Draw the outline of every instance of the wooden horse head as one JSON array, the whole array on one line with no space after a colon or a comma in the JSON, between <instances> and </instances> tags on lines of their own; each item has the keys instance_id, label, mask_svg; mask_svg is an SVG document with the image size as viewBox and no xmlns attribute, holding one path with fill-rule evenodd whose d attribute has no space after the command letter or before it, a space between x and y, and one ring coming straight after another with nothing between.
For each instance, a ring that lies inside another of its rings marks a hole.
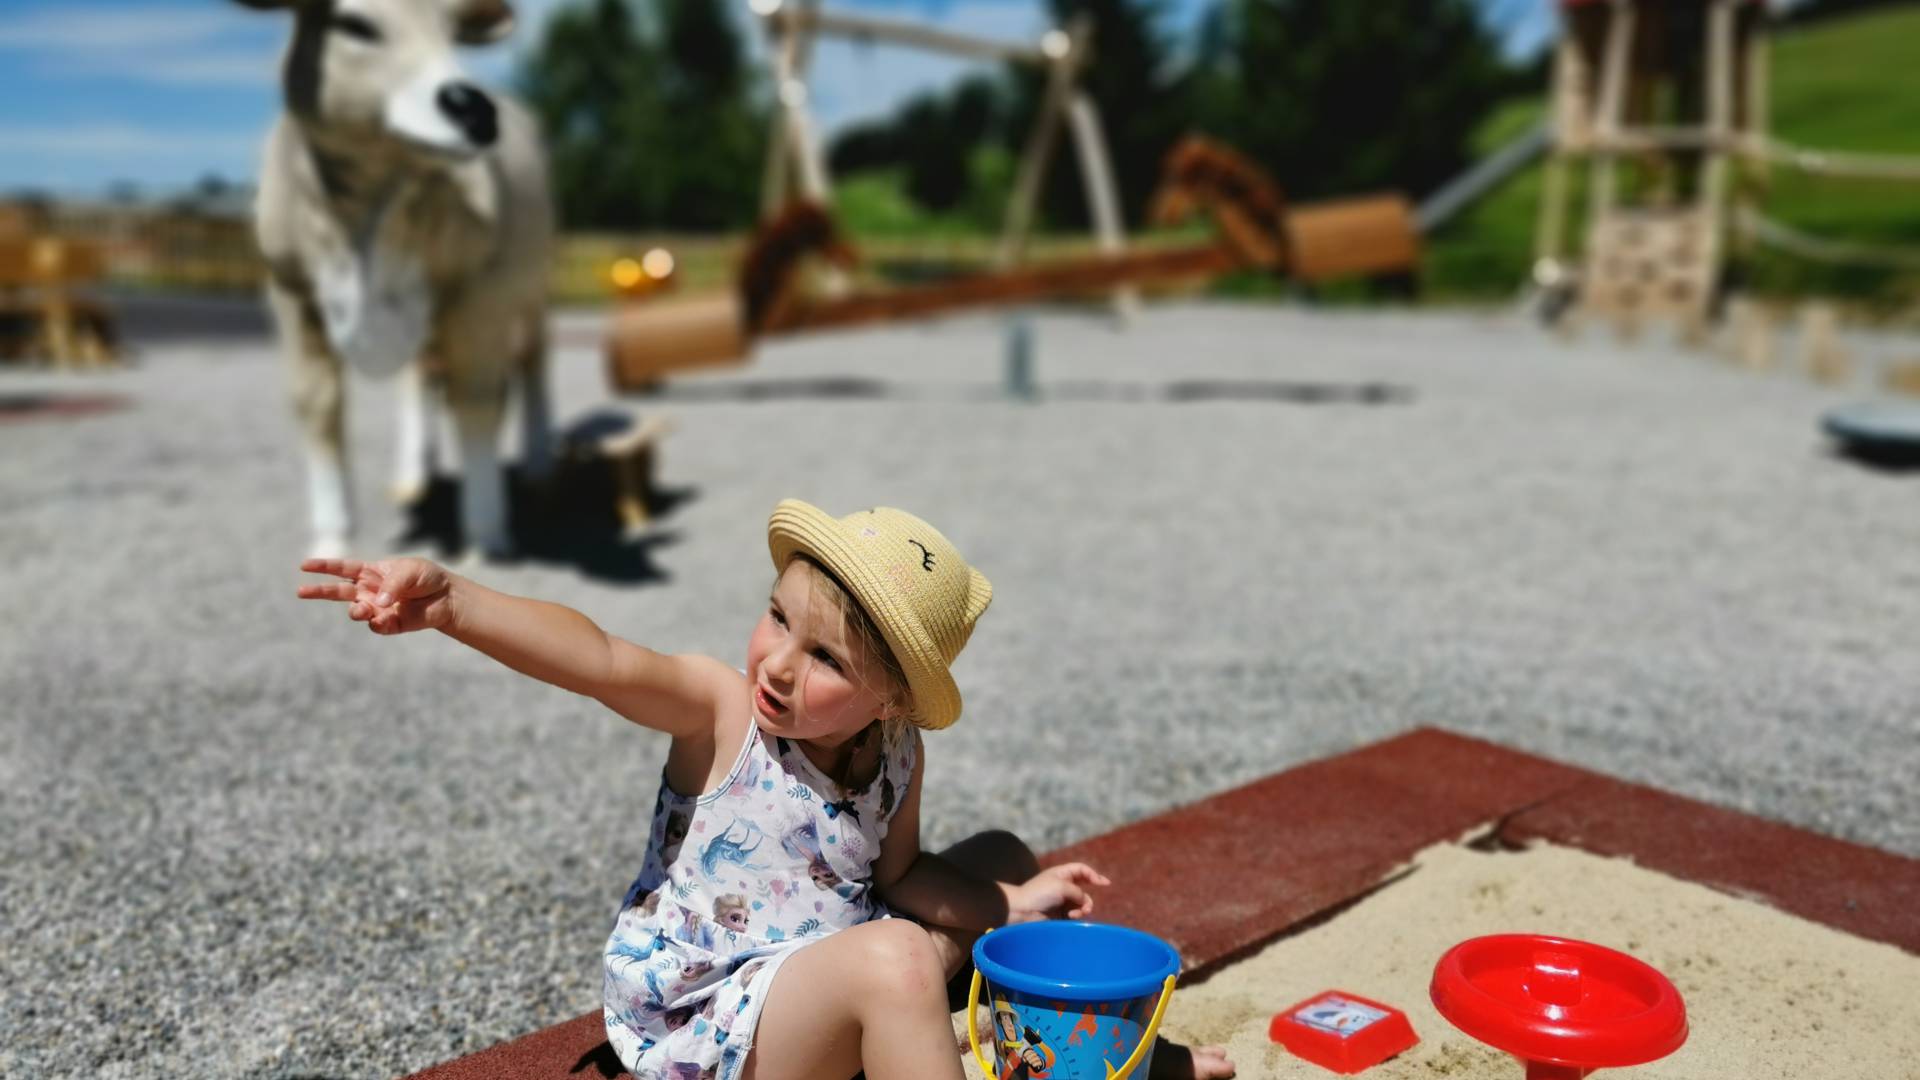
<instances>
[{"instance_id":1,"label":"wooden horse head","mask_svg":"<svg viewBox=\"0 0 1920 1080\"><path fill-rule=\"evenodd\" d=\"M792 309L797 291L799 267L809 255L820 254L836 265L849 270L858 264L858 255L840 234L839 228L825 208L814 202L793 202L754 233L739 271L739 290L743 305L744 326L753 336L780 327Z\"/></svg>"},{"instance_id":2,"label":"wooden horse head","mask_svg":"<svg viewBox=\"0 0 1920 1080\"><path fill-rule=\"evenodd\" d=\"M1189 135L1174 146L1163 161L1161 183L1150 205L1150 221L1161 226L1178 224L1197 210L1207 211L1219 228L1223 241L1249 264L1269 269L1279 269L1286 260L1286 199L1278 186L1260 167L1231 147L1203 136Z\"/></svg>"}]
</instances>

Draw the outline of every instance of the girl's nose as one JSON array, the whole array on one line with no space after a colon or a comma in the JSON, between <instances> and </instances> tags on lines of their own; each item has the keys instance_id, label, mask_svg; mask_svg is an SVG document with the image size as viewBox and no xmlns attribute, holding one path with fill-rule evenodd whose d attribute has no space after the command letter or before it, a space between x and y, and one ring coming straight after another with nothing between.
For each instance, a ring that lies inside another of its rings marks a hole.
<instances>
[{"instance_id":1,"label":"girl's nose","mask_svg":"<svg viewBox=\"0 0 1920 1080\"><path fill-rule=\"evenodd\" d=\"M792 682L794 671L795 652L790 643L783 643L774 648L768 655L763 666L768 677L776 682L788 684Z\"/></svg>"}]
</instances>

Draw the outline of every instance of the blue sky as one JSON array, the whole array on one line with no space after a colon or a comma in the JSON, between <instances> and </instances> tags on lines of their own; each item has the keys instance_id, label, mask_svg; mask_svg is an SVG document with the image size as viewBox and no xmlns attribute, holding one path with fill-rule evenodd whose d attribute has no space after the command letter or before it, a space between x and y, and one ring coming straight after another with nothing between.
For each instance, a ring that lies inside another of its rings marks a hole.
<instances>
[{"instance_id":1,"label":"blue sky","mask_svg":"<svg viewBox=\"0 0 1920 1080\"><path fill-rule=\"evenodd\" d=\"M149 193L175 191L210 173L238 180L253 176L260 137L276 106L278 60L287 28L285 15L250 11L226 0L0 0L0 191L28 188L74 195L98 194L116 180L130 180ZM814 107L826 131L886 110L917 90L950 82L970 66L940 57L893 48L824 42L815 54L811 87ZM1042 0L830 0L829 6L931 22L951 29L998 38L1031 39L1046 27ZM1552 31L1552 0L1477 0L1513 54L1535 50ZM507 44L471 52L467 61L482 82L504 82L518 51L532 47L540 21L568 0L518 0L519 28ZM1189 24L1206 0L1171 0L1176 27Z\"/></svg>"}]
</instances>

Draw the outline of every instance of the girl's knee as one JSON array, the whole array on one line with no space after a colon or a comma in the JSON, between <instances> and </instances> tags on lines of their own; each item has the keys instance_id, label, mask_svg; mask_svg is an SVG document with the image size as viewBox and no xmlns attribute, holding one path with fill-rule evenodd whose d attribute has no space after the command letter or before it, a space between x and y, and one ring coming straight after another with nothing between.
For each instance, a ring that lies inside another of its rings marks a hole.
<instances>
[{"instance_id":1,"label":"girl's knee","mask_svg":"<svg viewBox=\"0 0 1920 1080\"><path fill-rule=\"evenodd\" d=\"M936 994L944 998L946 975L939 948L925 928L909 920L896 918L876 921L863 927L859 959L874 992L892 997L897 995Z\"/></svg>"}]
</instances>

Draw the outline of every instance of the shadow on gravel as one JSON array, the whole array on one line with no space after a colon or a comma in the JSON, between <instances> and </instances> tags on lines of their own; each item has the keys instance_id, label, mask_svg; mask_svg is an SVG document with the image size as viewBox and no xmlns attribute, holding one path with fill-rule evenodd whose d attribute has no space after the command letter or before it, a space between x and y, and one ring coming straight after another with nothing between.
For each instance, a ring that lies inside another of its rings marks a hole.
<instances>
[{"instance_id":1,"label":"shadow on gravel","mask_svg":"<svg viewBox=\"0 0 1920 1080\"><path fill-rule=\"evenodd\" d=\"M1410 387L1381 383L1329 383L1268 380L1188 380L1158 384L1085 381L1042 384L1033 388L1031 399L1043 402L1141 404L1225 402L1266 402L1307 405L1330 404L1386 405L1411 403L1417 397ZM930 387L866 378L745 379L693 384L663 384L640 395L662 401L686 403L764 403L803 400L952 400L991 403L1012 399L1007 387L987 385Z\"/></svg>"},{"instance_id":2,"label":"shadow on gravel","mask_svg":"<svg viewBox=\"0 0 1920 1080\"><path fill-rule=\"evenodd\" d=\"M697 497L697 488L656 488L650 508L650 528L636 535L626 534L616 513L613 469L605 460L567 466L544 488L527 483L515 468L508 471L510 512L517 552L514 560L572 566L590 578L618 584L639 585L665 582L669 577L654 560L654 551L677 542L678 534L660 526L680 506ZM398 543L403 547L433 545L448 559L465 550L458 513L460 482L456 477L435 476L423 498L405 510L405 529Z\"/></svg>"},{"instance_id":3,"label":"shadow on gravel","mask_svg":"<svg viewBox=\"0 0 1920 1080\"><path fill-rule=\"evenodd\" d=\"M115 411L128 407L132 400L123 395L109 394L0 393L0 423L40 419L66 419L97 413Z\"/></svg>"},{"instance_id":4,"label":"shadow on gravel","mask_svg":"<svg viewBox=\"0 0 1920 1080\"><path fill-rule=\"evenodd\" d=\"M1040 397L1047 400L1189 403L1208 402L1269 402L1306 405L1331 404L1385 405L1411 403L1417 397L1411 388L1383 383L1330 383L1265 380L1189 380L1157 385L1108 384L1067 384L1041 389Z\"/></svg>"},{"instance_id":5,"label":"shadow on gravel","mask_svg":"<svg viewBox=\"0 0 1920 1080\"><path fill-rule=\"evenodd\" d=\"M1872 471L1899 475L1920 472L1920 446L1910 445L1905 446L1860 443L1856 444L1843 444L1833 449L1831 457L1862 466Z\"/></svg>"}]
</instances>

